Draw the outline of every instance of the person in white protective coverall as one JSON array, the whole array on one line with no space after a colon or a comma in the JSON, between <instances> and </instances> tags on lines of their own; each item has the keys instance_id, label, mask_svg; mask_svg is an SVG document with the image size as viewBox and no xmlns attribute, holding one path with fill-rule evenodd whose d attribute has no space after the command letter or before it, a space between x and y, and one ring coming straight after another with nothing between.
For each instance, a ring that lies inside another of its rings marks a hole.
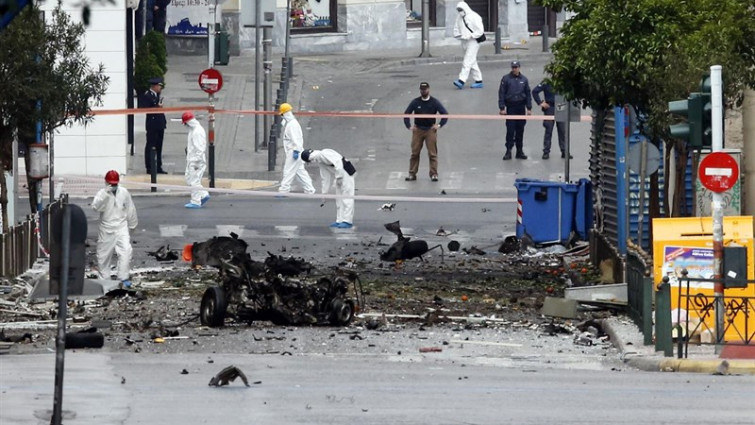
<instances>
[{"instance_id":1,"label":"person in white protective coverall","mask_svg":"<svg viewBox=\"0 0 755 425\"><path fill-rule=\"evenodd\" d=\"M187 138L185 180L188 185L194 188L191 193L191 201L185 205L186 208L195 209L201 208L210 198L209 193L203 189L201 180L207 166L205 154L207 145L206 132L192 112L188 111L182 114L182 123L190 129Z\"/></svg>"},{"instance_id":2,"label":"person in white protective coverall","mask_svg":"<svg viewBox=\"0 0 755 425\"><path fill-rule=\"evenodd\" d=\"M335 180L335 195L354 196L355 186L355 181L353 175L356 171L351 163L346 160L342 155L331 149L316 150L308 149L301 153L302 160L308 163L313 162L319 165L322 184L322 193L325 194L329 192L332 184ZM346 197L336 199L336 209L337 214L336 221L329 226L333 227L347 229L353 227L354 204L354 199ZM344 167L346 166L351 167L351 175Z\"/></svg>"},{"instance_id":3,"label":"person in white protective coverall","mask_svg":"<svg viewBox=\"0 0 755 425\"><path fill-rule=\"evenodd\" d=\"M483 80L481 71L477 62L477 56L481 42L485 42L483 21L480 15L472 10L467 3L462 1L457 4L456 9L458 13L453 31L454 37L461 40L462 48L464 52L462 67L457 80L452 83L459 89L463 88L470 74L474 81L470 86L472 88L483 88Z\"/></svg>"},{"instance_id":4,"label":"person in white protective coverall","mask_svg":"<svg viewBox=\"0 0 755 425\"><path fill-rule=\"evenodd\" d=\"M108 186L98 191L91 205L95 211L100 212L100 222L97 245L97 256L100 278L109 278L113 254L118 255L117 270L117 277L124 287L130 287L129 273L132 250L129 231L135 229L138 223L137 213L130 194L126 188L119 187L119 175L117 171L111 170L106 175L105 180Z\"/></svg>"},{"instance_id":5,"label":"person in white protective coverall","mask_svg":"<svg viewBox=\"0 0 755 425\"><path fill-rule=\"evenodd\" d=\"M282 179L280 183L279 192L288 194L291 190L291 183L297 178L305 193L314 194L315 190L310 176L306 170L304 164L300 159L300 155L303 151L303 133L300 124L293 114L291 105L287 103L282 103L279 108L279 112L283 119L282 123L283 133L282 137L285 156L285 160Z\"/></svg>"}]
</instances>

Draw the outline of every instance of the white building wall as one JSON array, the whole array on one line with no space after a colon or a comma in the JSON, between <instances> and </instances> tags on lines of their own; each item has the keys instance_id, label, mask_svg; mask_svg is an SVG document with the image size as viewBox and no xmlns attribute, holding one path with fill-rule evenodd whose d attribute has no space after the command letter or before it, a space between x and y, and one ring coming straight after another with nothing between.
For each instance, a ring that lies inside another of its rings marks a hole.
<instances>
[{"instance_id":1,"label":"white building wall","mask_svg":"<svg viewBox=\"0 0 755 425\"><path fill-rule=\"evenodd\" d=\"M56 176L68 174L102 176L111 168L123 173L127 172L127 117L124 115L97 116L88 126L76 125L70 128L60 127L54 138L54 155ZM103 99L103 104L94 109L125 109L127 105L126 20L126 11L125 0L113 0L114 4L109 2L89 2L91 10L90 21L83 42L86 53L90 60L90 68L95 70L101 62L104 66L104 72L110 78L108 87ZM81 22L81 2L77 0L64 0L63 7L75 22ZM40 6L46 13L46 18L50 20L57 1L47 1Z\"/></svg>"}]
</instances>

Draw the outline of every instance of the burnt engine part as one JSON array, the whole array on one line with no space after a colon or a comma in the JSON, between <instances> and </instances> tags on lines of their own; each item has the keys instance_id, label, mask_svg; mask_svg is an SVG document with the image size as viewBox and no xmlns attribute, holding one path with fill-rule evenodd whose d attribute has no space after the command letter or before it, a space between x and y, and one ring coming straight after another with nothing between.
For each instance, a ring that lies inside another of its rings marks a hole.
<instances>
[{"instance_id":1,"label":"burnt engine part","mask_svg":"<svg viewBox=\"0 0 755 425\"><path fill-rule=\"evenodd\" d=\"M402 261L415 258L419 258L424 261L422 256L431 250L441 248L441 256L442 262L444 254L442 245L437 245L430 248L425 240L416 240L412 241L411 238L404 237L400 225L400 221L395 222L384 224L385 228L396 235L398 240L385 251L380 253L380 257L381 261Z\"/></svg>"},{"instance_id":2,"label":"burnt engine part","mask_svg":"<svg viewBox=\"0 0 755 425\"><path fill-rule=\"evenodd\" d=\"M205 265L220 268L222 259L244 255L246 252L248 245L244 240L238 238L238 235L232 232L229 236L214 237L204 242L197 242L192 245L191 254L192 267L200 265Z\"/></svg>"},{"instance_id":3,"label":"burnt engine part","mask_svg":"<svg viewBox=\"0 0 755 425\"><path fill-rule=\"evenodd\" d=\"M248 387L250 386L247 378L243 372L238 368L232 365L227 367L222 370L215 376L211 379L208 385L218 387L226 385L238 378L241 378L242 382Z\"/></svg>"}]
</instances>

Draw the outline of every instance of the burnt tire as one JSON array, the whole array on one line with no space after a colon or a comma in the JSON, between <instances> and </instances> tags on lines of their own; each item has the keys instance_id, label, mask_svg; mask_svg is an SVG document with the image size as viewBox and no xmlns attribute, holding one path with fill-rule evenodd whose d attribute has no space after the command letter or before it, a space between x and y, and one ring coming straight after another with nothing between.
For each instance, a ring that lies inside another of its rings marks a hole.
<instances>
[{"instance_id":1,"label":"burnt tire","mask_svg":"<svg viewBox=\"0 0 755 425\"><path fill-rule=\"evenodd\" d=\"M213 327L219 327L223 326L227 308L227 301L224 290L219 287L216 286L207 288L202 298L200 306L200 321L202 325Z\"/></svg>"},{"instance_id":2,"label":"burnt tire","mask_svg":"<svg viewBox=\"0 0 755 425\"><path fill-rule=\"evenodd\" d=\"M344 301L340 299L336 299L331 302L331 311L329 320L331 325L336 325L340 326L349 324L354 316L354 306L353 302L349 301Z\"/></svg>"}]
</instances>

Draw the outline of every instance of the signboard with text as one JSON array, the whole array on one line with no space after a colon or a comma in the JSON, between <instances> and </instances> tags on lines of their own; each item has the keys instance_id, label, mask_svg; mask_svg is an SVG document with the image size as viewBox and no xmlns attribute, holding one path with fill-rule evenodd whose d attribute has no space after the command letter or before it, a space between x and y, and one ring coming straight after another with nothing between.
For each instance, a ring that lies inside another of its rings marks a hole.
<instances>
[{"instance_id":1,"label":"signboard with text","mask_svg":"<svg viewBox=\"0 0 755 425\"><path fill-rule=\"evenodd\" d=\"M215 5L215 0L172 0L170 4L167 8L167 32L169 35L192 36L207 36L209 26L212 21L211 7ZM221 7L217 7L216 12L217 16L215 22L221 22Z\"/></svg>"}]
</instances>

